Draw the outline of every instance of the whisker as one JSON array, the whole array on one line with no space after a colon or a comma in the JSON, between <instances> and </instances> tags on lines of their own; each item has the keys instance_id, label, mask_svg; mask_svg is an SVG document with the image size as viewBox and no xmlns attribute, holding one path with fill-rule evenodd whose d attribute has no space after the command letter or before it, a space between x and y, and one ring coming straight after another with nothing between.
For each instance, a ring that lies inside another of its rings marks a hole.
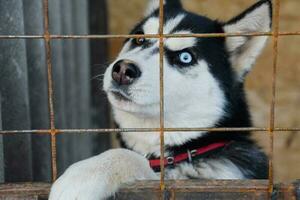
<instances>
[{"instance_id":1,"label":"whisker","mask_svg":"<svg viewBox=\"0 0 300 200\"><path fill-rule=\"evenodd\" d=\"M93 64L90 66L95 67L107 67L110 63L110 61L106 61L108 62L100 63Z\"/></svg>"},{"instance_id":2,"label":"whisker","mask_svg":"<svg viewBox=\"0 0 300 200\"><path fill-rule=\"evenodd\" d=\"M91 80L96 80L94 79L101 80L103 80L104 74L99 74L91 78ZM100 78L101 79L99 79L99 78Z\"/></svg>"}]
</instances>

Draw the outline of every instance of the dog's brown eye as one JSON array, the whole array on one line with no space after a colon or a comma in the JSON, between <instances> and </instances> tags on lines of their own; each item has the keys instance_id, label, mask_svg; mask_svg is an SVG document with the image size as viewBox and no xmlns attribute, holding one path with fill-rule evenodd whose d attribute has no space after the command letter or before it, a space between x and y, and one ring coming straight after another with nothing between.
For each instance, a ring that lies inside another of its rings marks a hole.
<instances>
[{"instance_id":1,"label":"dog's brown eye","mask_svg":"<svg viewBox=\"0 0 300 200\"><path fill-rule=\"evenodd\" d=\"M135 41L136 45L140 45L139 46L144 44L145 40L145 38L136 38Z\"/></svg>"}]
</instances>

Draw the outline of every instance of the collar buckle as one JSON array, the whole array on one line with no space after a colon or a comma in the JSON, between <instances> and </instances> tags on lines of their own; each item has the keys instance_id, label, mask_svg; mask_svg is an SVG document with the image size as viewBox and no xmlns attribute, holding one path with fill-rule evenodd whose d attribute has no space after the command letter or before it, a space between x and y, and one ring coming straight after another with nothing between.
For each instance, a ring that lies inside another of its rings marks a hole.
<instances>
[{"instance_id":1,"label":"collar buckle","mask_svg":"<svg viewBox=\"0 0 300 200\"><path fill-rule=\"evenodd\" d=\"M173 165L174 163L174 157L167 157L166 160L168 165Z\"/></svg>"}]
</instances>

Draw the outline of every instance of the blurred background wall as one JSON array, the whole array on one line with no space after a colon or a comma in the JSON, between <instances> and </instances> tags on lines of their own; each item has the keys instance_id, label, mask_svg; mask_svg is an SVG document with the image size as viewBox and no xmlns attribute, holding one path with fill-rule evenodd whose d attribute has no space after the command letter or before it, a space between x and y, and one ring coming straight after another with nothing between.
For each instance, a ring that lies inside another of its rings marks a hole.
<instances>
[{"instance_id":1,"label":"blurred background wall","mask_svg":"<svg viewBox=\"0 0 300 200\"><path fill-rule=\"evenodd\" d=\"M277 84L276 115L276 126L285 127L300 127L300 37L294 36L289 37L281 37L279 43L279 56ZM272 73L272 39L269 39L268 44L246 81L247 94L251 108L255 127L268 127L270 108L271 87ZM275 178L277 181L292 180L300 177L300 133L292 132L280 132L275 134L275 144L274 148L275 152L274 160L275 168ZM146 4L146 0L108 0L109 26L109 32L112 34L127 34L137 21L143 17L143 13ZM205 15L209 17L223 21L230 19L257 1L254 0L183 0L185 6L188 10ZM300 13L300 0L281 0L280 31L299 31ZM122 45L122 41L118 40L110 40L110 57L114 58ZM266 133L256 133L255 137L267 152L269 141Z\"/></svg>"}]
</instances>

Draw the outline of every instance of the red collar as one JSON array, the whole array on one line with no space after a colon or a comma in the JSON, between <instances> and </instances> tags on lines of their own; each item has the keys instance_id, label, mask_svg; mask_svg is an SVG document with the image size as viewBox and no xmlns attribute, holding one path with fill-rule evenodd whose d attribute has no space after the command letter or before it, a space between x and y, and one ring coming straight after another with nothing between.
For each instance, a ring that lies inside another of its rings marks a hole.
<instances>
[{"instance_id":1,"label":"red collar","mask_svg":"<svg viewBox=\"0 0 300 200\"><path fill-rule=\"evenodd\" d=\"M187 150L187 152L186 153L182 153L174 156L166 157L164 159L164 166L172 166L174 165L185 161L192 162L194 157L201 155L202 155L211 151L216 150L222 148L226 146L231 142L227 141L219 141L221 142L212 143L206 146L204 146L200 148L191 150ZM159 172L160 170L160 159L150 159L149 162L150 166L154 171Z\"/></svg>"}]
</instances>

